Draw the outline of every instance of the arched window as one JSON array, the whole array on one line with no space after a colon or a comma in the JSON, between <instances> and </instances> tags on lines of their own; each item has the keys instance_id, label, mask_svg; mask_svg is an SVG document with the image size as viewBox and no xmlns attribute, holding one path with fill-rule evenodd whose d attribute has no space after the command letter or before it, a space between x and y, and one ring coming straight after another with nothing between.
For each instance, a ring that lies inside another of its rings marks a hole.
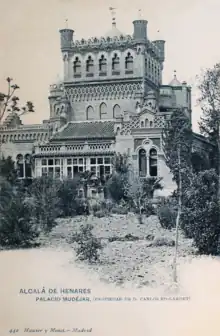
<instances>
[{"instance_id":1,"label":"arched window","mask_svg":"<svg viewBox=\"0 0 220 336\"><path fill-rule=\"evenodd\" d=\"M89 120L93 120L94 118L94 110L92 106L88 106L86 112L86 119Z\"/></svg>"},{"instance_id":2,"label":"arched window","mask_svg":"<svg viewBox=\"0 0 220 336\"><path fill-rule=\"evenodd\" d=\"M139 152L139 173L140 177L146 177L147 171L147 164L146 151L144 149L140 149Z\"/></svg>"},{"instance_id":3,"label":"arched window","mask_svg":"<svg viewBox=\"0 0 220 336\"><path fill-rule=\"evenodd\" d=\"M148 119L145 119L145 127L148 127L149 126L149 122Z\"/></svg>"},{"instance_id":4,"label":"arched window","mask_svg":"<svg viewBox=\"0 0 220 336\"><path fill-rule=\"evenodd\" d=\"M81 62L77 56L76 58L73 65L74 75L80 75L81 73Z\"/></svg>"},{"instance_id":5,"label":"arched window","mask_svg":"<svg viewBox=\"0 0 220 336\"><path fill-rule=\"evenodd\" d=\"M113 108L113 118L117 118L121 116L121 109L119 105L117 103Z\"/></svg>"},{"instance_id":6,"label":"arched window","mask_svg":"<svg viewBox=\"0 0 220 336\"><path fill-rule=\"evenodd\" d=\"M86 70L87 72L92 73L94 68L94 62L91 56L89 56L86 62Z\"/></svg>"},{"instance_id":7,"label":"arched window","mask_svg":"<svg viewBox=\"0 0 220 336\"><path fill-rule=\"evenodd\" d=\"M141 121L141 128L144 128L144 121Z\"/></svg>"},{"instance_id":8,"label":"arched window","mask_svg":"<svg viewBox=\"0 0 220 336\"><path fill-rule=\"evenodd\" d=\"M157 153L156 149L152 148L149 153L149 170L150 176L154 177L157 176L158 172L157 163Z\"/></svg>"},{"instance_id":9,"label":"arched window","mask_svg":"<svg viewBox=\"0 0 220 336\"><path fill-rule=\"evenodd\" d=\"M150 121L150 127L153 127L153 121Z\"/></svg>"},{"instance_id":10,"label":"arched window","mask_svg":"<svg viewBox=\"0 0 220 336\"><path fill-rule=\"evenodd\" d=\"M104 56L103 54L99 60L99 71L102 72L107 72L107 61L105 57Z\"/></svg>"},{"instance_id":11,"label":"arched window","mask_svg":"<svg viewBox=\"0 0 220 336\"><path fill-rule=\"evenodd\" d=\"M131 71L133 71L133 58L130 52L129 52L126 57L125 60L125 69L130 72Z\"/></svg>"},{"instance_id":12,"label":"arched window","mask_svg":"<svg viewBox=\"0 0 220 336\"><path fill-rule=\"evenodd\" d=\"M107 105L104 103L102 103L99 108L100 115L100 119L106 119L107 113Z\"/></svg>"},{"instance_id":13,"label":"arched window","mask_svg":"<svg viewBox=\"0 0 220 336\"><path fill-rule=\"evenodd\" d=\"M118 54L115 54L112 60L112 70L114 71L118 71L116 72L120 71L120 60L118 56L116 55Z\"/></svg>"}]
</instances>

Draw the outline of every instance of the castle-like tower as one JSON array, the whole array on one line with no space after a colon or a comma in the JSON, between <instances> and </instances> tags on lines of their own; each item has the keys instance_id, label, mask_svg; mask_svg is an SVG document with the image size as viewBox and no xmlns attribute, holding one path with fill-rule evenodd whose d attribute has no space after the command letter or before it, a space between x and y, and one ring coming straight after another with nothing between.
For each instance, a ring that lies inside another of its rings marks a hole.
<instances>
[{"instance_id":1,"label":"castle-like tower","mask_svg":"<svg viewBox=\"0 0 220 336\"><path fill-rule=\"evenodd\" d=\"M191 89L186 82L181 83L175 74L171 82L167 85L163 83L163 70L165 58L165 40L150 41L147 28L148 21L140 19L133 21L133 35L123 35L116 26L115 16L113 15L111 30L102 37L95 37L88 40L83 39L79 41L74 40L74 30L67 28L60 30L60 40L63 63L63 80L50 85L49 105L50 109L49 118L39 125L23 125L20 119L15 113L8 115L0 129L1 148L5 156L11 155L17 163L21 178L34 176L51 175L57 178L72 178L80 172L89 170L100 176L107 176L112 172L111 159L116 152L128 153L132 164L143 178L159 176L163 177L165 191L174 189L171 175L166 165L162 148L161 133L164 124L174 109L183 108L191 121ZM195 147L203 148L205 143L201 137L195 136Z\"/></svg>"},{"instance_id":2,"label":"castle-like tower","mask_svg":"<svg viewBox=\"0 0 220 336\"><path fill-rule=\"evenodd\" d=\"M159 88L162 83L162 76L163 64L165 59L164 52L165 41L160 40L152 42L148 39L147 26L148 22L145 20L137 20L133 21L133 36L125 35L120 32L116 26L115 18L113 16L112 28L103 37L77 41L74 40L74 31L68 28L60 30L61 49L64 67L64 86L66 94L70 103L70 114L67 119L79 121L85 120L112 119L122 115L124 110L131 112L135 110L137 106L143 104L146 95L149 90L153 90L158 98Z\"/></svg>"}]
</instances>

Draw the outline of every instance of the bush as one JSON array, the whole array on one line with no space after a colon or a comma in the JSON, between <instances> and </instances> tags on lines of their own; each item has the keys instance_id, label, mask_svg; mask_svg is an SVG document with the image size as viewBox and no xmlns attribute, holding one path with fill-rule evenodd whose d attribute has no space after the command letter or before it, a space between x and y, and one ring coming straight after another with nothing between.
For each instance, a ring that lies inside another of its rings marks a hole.
<instances>
[{"instance_id":1,"label":"bush","mask_svg":"<svg viewBox=\"0 0 220 336\"><path fill-rule=\"evenodd\" d=\"M25 195L23 193L12 188L9 186L5 185L1 186L0 199L0 243L3 248L26 248L33 247L38 245L36 240L40 233L37 227L32 214L32 210L29 206L25 199Z\"/></svg>"},{"instance_id":2,"label":"bush","mask_svg":"<svg viewBox=\"0 0 220 336\"><path fill-rule=\"evenodd\" d=\"M158 206L157 212L158 216L161 226L165 229L170 229L174 228L176 224L177 210L177 201L175 198L169 197L171 198L168 198L162 202L162 205Z\"/></svg>"},{"instance_id":3,"label":"bush","mask_svg":"<svg viewBox=\"0 0 220 336\"><path fill-rule=\"evenodd\" d=\"M92 234L93 226L89 224L86 225L81 225L79 233L77 233L73 234L71 238L71 242L75 242L77 243L76 254L79 260L87 261L90 263L95 262L99 260L99 254L103 247L102 246L100 239L97 238Z\"/></svg>"},{"instance_id":4,"label":"bush","mask_svg":"<svg viewBox=\"0 0 220 336\"><path fill-rule=\"evenodd\" d=\"M181 226L187 237L193 238L199 253L206 254L218 254L218 246L220 235L220 212L218 198L218 176L213 168L210 170L204 171L193 175L190 188L183 194L183 210L181 216Z\"/></svg>"},{"instance_id":5,"label":"bush","mask_svg":"<svg viewBox=\"0 0 220 336\"><path fill-rule=\"evenodd\" d=\"M112 212L113 214L117 214L124 215L128 213L128 209L124 207L116 206L112 208Z\"/></svg>"},{"instance_id":6,"label":"bush","mask_svg":"<svg viewBox=\"0 0 220 336\"><path fill-rule=\"evenodd\" d=\"M125 192L125 186L127 179L127 175L123 173L116 173L112 175L112 176L107 182L105 186L105 194L114 201L116 202L120 202L121 200L126 199Z\"/></svg>"},{"instance_id":7,"label":"bush","mask_svg":"<svg viewBox=\"0 0 220 336\"><path fill-rule=\"evenodd\" d=\"M52 179L48 177L35 178L28 190L28 196L29 194L28 200L29 204L32 208L33 215L36 219L42 229L46 232L50 231L56 224L55 220L63 213L60 209L60 198L58 197L58 193L60 189L60 182Z\"/></svg>"},{"instance_id":8,"label":"bush","mask_svg":"<svg viewBox=\"0 0 220 336\"><path fill-rule=\"evenodd\" d=\"M65 217L73 216L77 214L77 210L79 206L79 202L77 202L78 184L78 180L70 179L72 180L65 180L60 183L59 186L58 190L57 195L59 199L59 206L62 216Z\"/></svg>"}]
</instances>

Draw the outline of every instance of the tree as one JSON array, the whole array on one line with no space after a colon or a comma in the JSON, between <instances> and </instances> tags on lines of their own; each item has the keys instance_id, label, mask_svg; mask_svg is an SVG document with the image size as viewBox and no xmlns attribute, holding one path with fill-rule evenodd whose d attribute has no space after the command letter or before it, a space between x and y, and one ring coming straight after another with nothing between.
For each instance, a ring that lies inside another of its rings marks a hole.
<instances>
[{"instance_id":1,"label":"tree","mask_svg":"<svg viewBox=\"0 0 220 336\"><path fill-rule=\"evenodd\" d=\"M200 91L200 96L198 100L202 110L203 115L202 115L200 123L200 131L213 145L210 150L210 157L212 165L216 172L219 177L218 184L218 194L220 198L220 134L220 63L216 63L213 68L207 69L203 72L199 79L199 83L198 87Z\"/></svg>"},{"instance_id":2,"label":"tree","mask_svg":"<svg viewBox=\"0 0 220 336\"><path fill-rule=\"evenodd\" d=\"M184 109L176 109L171 115L164 128L162 132L163 147L166 163L170 170L173 175L173 178L177 185L178 190L179 188L179 169L181 169L182 177L182 188L186 188L190 180L190 175L192 171L192 163L191 159L192 147L192 132L191 123L189 118L185 113ZM180 158L180 164L179 166L178 150L181 153Z\"/></svg>"},{"instance_id":3,"label":"tree","mask_svg":"<svg viewBox=\"0 0 220 336\"><path fill-rule=\"evenodd\" d=\"M218 176L213 168L193 175L191 182L191 187L185 192L184 197L183 210L181 216L181 226L187 237L192 238L194 241L199 253L204 254L215 254L219 253L220 224L219 201L217 193L218 183Z\"/></svg>"},{"instance_id":4,"label":"tree","mask_svg":"<svg viewBox=\"0 0 220 336\"><path fill-rule=\"evenodd\" d=\"M1 94L2 100L3 98L3 102L0 106L0 124L1 124L4 118L6 112L16 112L20 116L27 113L32 112L34 112L34 107L32 102L31 101L27 101L25 106L20 108L18 105L19 97L15 96L15 92L20 88L17 84L13 84L13 79L9 77L6 80L8 84L8 90L7 94Z\"/></svg>"},{"instance_id":5,"label":"tree","mask_svg":"<svg viewBox=\"0 0 220 336\"><path fill-rule=\"evenodd\" d=\"M160 184L161 178L155 178L151 180L150 182L151 178L141 178L138 173L131 169L130 169L128 173L128 178L124 186L125 194L132 207L133 207L138 211L139 219L140 224L144 223L143 222L142 214L144 209L145 209L147 204L149 205L149 201L153 198L154 191L157 189L162 189L162 185Z\"/></svg>"},{"instance_id":6,"label":"tree","mask_svg":"<svg viewBox=\"0 0 220 336\"><path fill-rule=\"evenodd\" d=\"M2 157L1 159L0 157L0 174L1 178L2 178L13 184L17 179L17 172L15 168L15 163L9 155L7 158Z\"/></svg>"}]
</instances>

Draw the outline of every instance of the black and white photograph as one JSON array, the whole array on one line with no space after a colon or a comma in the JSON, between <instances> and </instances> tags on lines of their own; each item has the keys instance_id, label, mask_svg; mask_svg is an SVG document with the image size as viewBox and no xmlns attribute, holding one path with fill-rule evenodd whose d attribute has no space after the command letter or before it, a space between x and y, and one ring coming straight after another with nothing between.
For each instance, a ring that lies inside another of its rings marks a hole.
<instances>
[{"instance_id":1,"label":"black and white photograph","mask_svg":"<svg viewBox=\"0 0 220 336\"><path fill-rule=\"evenodd\" d=\"M216 0L205 1L139 0L135 2L90 0L0 0L0 266L0 335L5 336L12 334L19 336L88 334L94 336L219 336L220 288L220 42L220 2Z\"/></svg>"}]
</instances>

